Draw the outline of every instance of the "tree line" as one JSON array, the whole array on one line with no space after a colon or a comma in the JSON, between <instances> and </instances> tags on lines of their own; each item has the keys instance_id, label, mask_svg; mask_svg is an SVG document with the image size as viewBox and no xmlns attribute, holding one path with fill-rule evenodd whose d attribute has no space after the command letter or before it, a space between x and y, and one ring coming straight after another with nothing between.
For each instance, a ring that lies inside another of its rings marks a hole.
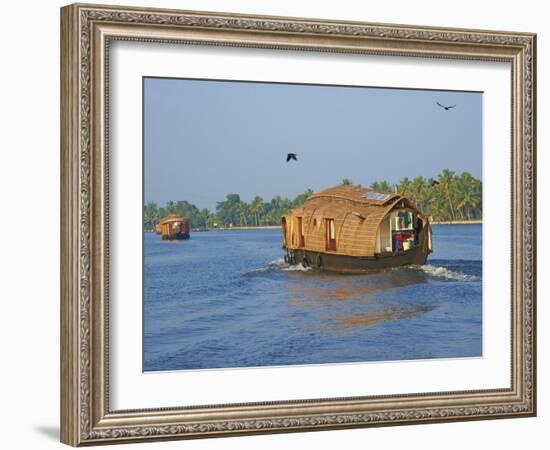
<instances>
[{"instance_id":1,"label":"tree line","mask_svg":"<svg viewBox=\"0 0 550 450\"><path fill-rule=\"evenodd\" d=\"M426 178L419 176L412 179L405 177L398 184L392 184L386 181L379 181L372 183L370 187L377 191L386 192L394 192L412 199L419 209L434 220L444 221L459 220L482 220L482 181L475 178L468 172L458 174L446 168L435 178Z\"/></svg>"},{"instance_id":2,"label":"tree line","mask_svg":"<svg viewBox=\"0 0 550 450\"><path fill-rule=\"evenodd\" d=\"M313 194L313 190L309 189L292 199L277 196L266 202L262 197L257 196L250 202L242 201L239 194L233 193L227 194L225 200L217 203L215 213L207 209L200 209L185 200L167 202L165 206L159 206L153 201L144 206L144 224L145 230L151 230L164 217L171 213L179 214L188 218L192 228L209 228L217 226L257 226L280 225L281 217L288 211L303 204L307 198Z\"/></svg>"},{"instance_id":3,"label":"tree line","mask_svg":"<svg viewBox=\"0 0 550 450\"><path fill-rule=\"evenodd\" d=\"M215 212L205 208L201 209L185 200L167 202L163 207L153 202L145 204L143 217L145 230L150 231L162 218L171 213L179 214L188 218L192 228L209 228L217 226L258 226L279 225L283 215L291 209L301 206L314 192L309 189L292 199L277 196L268 201L257 195L251 202L243 201L238 193L227 194L225 200L217 203ZM467 220L482 219L482 186L480 181L467 172L457 174L445 168L436 178L425 178L421 176L410 179L406 177L395 184L384 181L375 181L369 186L376 191L394 193L408 197L416 203L419 209L436 220ZM344 178L340 184L352 184L352 179Z\"/></svg>"}]
</instances>

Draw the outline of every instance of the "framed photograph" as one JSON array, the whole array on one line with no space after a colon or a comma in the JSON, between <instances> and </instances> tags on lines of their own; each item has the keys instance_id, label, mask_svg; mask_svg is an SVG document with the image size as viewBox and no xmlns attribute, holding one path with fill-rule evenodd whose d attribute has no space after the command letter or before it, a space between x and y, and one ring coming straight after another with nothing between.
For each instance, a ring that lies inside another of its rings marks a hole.
<instances>
[{"instance_id":1,"label":"framed photograph","mask_svg":"<svg viewBox=\"0 0 550 450\"><path fill-rule=\"evenodd\" d=\"M61 9L61 274L61 441L69 445L83 445L532 416L536 414L535 201L535 139L536 35L528 33L443 28L75 4Z\"/></svg>"}]
</instances>

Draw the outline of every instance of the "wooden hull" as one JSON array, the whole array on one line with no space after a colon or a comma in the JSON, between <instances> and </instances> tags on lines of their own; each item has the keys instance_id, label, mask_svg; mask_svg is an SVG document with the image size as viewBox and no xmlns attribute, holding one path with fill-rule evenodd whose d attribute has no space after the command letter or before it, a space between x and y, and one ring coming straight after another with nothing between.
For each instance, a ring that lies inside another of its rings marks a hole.
<instances>
[{"instance_id":1,"label":"wooden hull","mask_svg":"<svg viewBox=\"0 0 550 450\"><path fill-rule=\"evenodd\" d=\"M162 240L186 240L190 238L190 237L189 233L176 233L171 236L167 235L163 235L162 238Z\"/></svg>"},{"instance_id":2,"label":"wooden hull","mask_svg":"<svg viewBox=\"0 0 550 450\"><path fill-rule=\"evenodd\" d=\"M367 273L401 266L414 265L422 265L426 263L427 257L431 251L428 244L428 232L429 228L425 227L420 234L419 245L407 251L402 251L397 254L382 255L378 255L366 257L345 255L329 252L321 252L304 249L286 249L285 260L291 264L302 264L303 266L325 271L345 273Z\"/></svg>"}]
</instances>

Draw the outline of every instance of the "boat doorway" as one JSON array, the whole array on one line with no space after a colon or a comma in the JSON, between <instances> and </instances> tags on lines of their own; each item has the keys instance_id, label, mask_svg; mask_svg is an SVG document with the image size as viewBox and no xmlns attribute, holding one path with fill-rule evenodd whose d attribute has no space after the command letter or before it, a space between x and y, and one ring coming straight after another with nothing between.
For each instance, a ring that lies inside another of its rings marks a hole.
<instances>
[{"instance_id":1,"label":"boat doorway","mask_svg":"<svg viewBox=\"0 0 550 450\"><path fill-rule=\"evenodd\" d=\"M325 223L326 225L326 250L329 251L336 251L336 232L335 228L334 219L326 219Z\"/></svg>"},{"instance_id":2,"label":"boat doorway","mask_svg":"<svg viewBox=\"0 0 550 450\"><path fill-rule=\"evenodd\" d=\"M298 239L298 246L302 248L303 247L305 246L305 238L303 226L303 218L301 217L297 217L297 221Z\"/></svg>"}]
</instances>

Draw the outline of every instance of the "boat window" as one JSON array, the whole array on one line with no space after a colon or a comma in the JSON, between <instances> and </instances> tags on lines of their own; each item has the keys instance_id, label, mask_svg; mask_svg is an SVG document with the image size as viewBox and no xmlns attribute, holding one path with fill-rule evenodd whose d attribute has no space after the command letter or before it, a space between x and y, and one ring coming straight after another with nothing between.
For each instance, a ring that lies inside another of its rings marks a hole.
<instances>
[{"instance_id":1,"label":"boat window","mask_svg":"<svg viewBox=\"0 0 550 450\"><path fill-rule=\"evenodd\" d=\"M336 233L335 228L334 219L326 219L326 249L332 251L336 251Z\"/></svg>"}]
</instances>

